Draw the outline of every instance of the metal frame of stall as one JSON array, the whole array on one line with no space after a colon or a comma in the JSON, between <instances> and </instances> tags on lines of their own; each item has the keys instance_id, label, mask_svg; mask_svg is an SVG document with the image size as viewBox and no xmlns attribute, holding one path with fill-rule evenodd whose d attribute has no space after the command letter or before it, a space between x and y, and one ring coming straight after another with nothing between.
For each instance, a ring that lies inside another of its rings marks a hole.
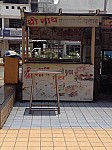
<instances>
[{"instance_id":1,"label":"metal frame of stall","mask_svg":"<svg viewBox=\"0 0 112 150\"><path fill-rule=\"evenodd\" d=\"M38 27L39 25L36 20L39 16L41 16L43 20L41 20L41 25L39 26L44 26L45 28L47 24L48 26L49 27L55 27L55 25L59 27L62 26L62 27L67 25L65 24L64 26L64 23L56 25L54 20L51 22L53 22L53 26L52 24L50 25L45 22L47 21L45 21L47 17L52 16L50 17L56 16L57 18L63 17L60 20L62 21L64 17L68 19L69 19L70 17L71 21L72 26L68 21L68 27L82 27L87 28L85 27L92 28L91 45L91 65L95 66L94 65L95 53L95 37L96 27L99 27L100 17L95 14L61 14L61 16L57 13L48 14L42 13L36 13L24 12L24 9L21 10L22 27L22 63L23 65L28 62L28 49L29 33L29 28L30 26L34 27ZM26 46L26 60L25 57L25 44ZM83 54L83 46L81 49L81 53ZM74 19L76 24L74 24L72 23L73 21ZM82 35L82 39L81 43L83 41L83 37ZM84 57L81 57L81 62L83 58ZM93 88L94 86L94 80L93 82ZM32 21L32 16L33 18L33 20ZM37 17L37 18L35 18L33 17ZM43 23L44 21L44 25Z\"/></svg>"}]
</instances>

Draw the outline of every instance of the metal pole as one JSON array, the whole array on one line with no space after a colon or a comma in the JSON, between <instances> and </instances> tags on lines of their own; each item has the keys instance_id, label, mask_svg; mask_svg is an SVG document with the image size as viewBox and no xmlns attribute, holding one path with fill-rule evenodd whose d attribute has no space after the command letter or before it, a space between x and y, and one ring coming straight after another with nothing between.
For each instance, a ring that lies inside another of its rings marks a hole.
<instances>
[{"instance_id":1,"label":"metal pole","mask_svg":"<svg viewBox=\"0 0 112 150\"><path fill-rule=\"evenodd\" d=\"M106 13L107 9L106 11L107 7L107 4L108 0L104 0L104 14L106 14Z\"/></svg>"},{"instance_id":2,"label":"metal pole","mask_svg":"<svg viewBox=\"0 0 112 150\"><path fill-rule=\"evenodd\" d=\"M95 27L92 27L92 32L91 45L91 64L94 65L94 61L95 51Z\"/></svg>"},{"instance_id":3,"label":"metal pole","mask_svg":"<svg viewBox=\"0 0 112 150\"><path fill-rule=\"evenodd\" d=\"M84 28L82 32L81 30L81 38L80 51L80 57L81 55L80 63L83 63L83 40L84 32Z\"/></svg>"},{"instance_id":4,"label":"metal pole","mask_svg":"<svg viewBox=\"0 0 112 150\"><path fill-rule=\"evenodd\" d=\"M25 21L24 12L24 8L20 9L21 14L22 26L22 64L24 64L25 60Z\"/></svg>"},{"instance_id":5,"label":"metal pole","mask_svg":"<svg viewBox=\"0 0 112 150\"><path fill-rule=\"evenodd\" d=\"M22 25L22 64L24 64L25 60L25 25Z\"/></svg>"},{"instance_id":6,"label":"metal pole","mask_svg":"<svg viewBox=\"0 0 112 150\"><path fill-rule=\"evenodd\" d=\"M26 59L28 59L28 50L29 52L28 47L28 27L26 27Z\"/></svg>"}]
</instances>

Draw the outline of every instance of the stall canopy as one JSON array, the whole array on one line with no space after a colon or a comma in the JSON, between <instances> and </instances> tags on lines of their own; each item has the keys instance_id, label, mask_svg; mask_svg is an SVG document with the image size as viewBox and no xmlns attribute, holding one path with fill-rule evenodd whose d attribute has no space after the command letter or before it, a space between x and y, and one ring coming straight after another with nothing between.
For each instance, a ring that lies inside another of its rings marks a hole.
<instances>
[{"instance_id":1,"label":"stall canopy","mask_svg":"<svg viewBox=\"0 0 112 150\"><path fill-rule=\"evenodd\" d=\"M82 33L84 27L98 27L99 25L99 17L97 16L72 16L74 15L69 16L61 15L63 16L55 15L48 15L50 14L43 16L45 15L37 15L34 14L27 16L26 23L27 21L27 27L29 27L29 31L30 35L29 34L30 39L45 40L79 40L80 42Z\"/></svg>"}]
</instances>

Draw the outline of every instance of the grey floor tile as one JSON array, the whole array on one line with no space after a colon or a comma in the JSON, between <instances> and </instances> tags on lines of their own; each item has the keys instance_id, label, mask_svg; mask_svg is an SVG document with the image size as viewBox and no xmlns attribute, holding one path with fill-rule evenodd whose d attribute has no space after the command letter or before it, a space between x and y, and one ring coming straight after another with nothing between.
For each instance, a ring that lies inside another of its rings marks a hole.
<instances>
[{"instance_id":1,"label":"grey floor tile","mask_svg":"<svg viewBox=\"0 0 112 150\"><path fill-rule=\"evenodd\" d=\"M87 123L87 121L85 120L81 120L77 119L77 122L80 123Z\"/></svg>"},{"instance_id":2,"label":"grey floor tile","mask_svg":"<svg viewBox=\"0 0 112 150\"><path fill-rule=\"evenodd\" d=\"M112 104L108 102L103 102L105 103L99 102L94 103L74 102L61 102L61 114L57 115L55 111L51 112L52 111L47 111L47 113L43 111L32 111L32 115L31 113L30 115L27 107L29 106L29 103L25 102L20 103L17 102L13 108L5 124L4 123L4 128L40 128L40 127L44 128L48 127L48 128L52 127L53 128L65 128L69 127L78 128L111 128L112 126Z\"/></svg>"},{"instance_id":3,"label":"grey floor tile","mask_svg":"<svg viewBox=\"0 0 112 150\"><path fill-rule=\"evenodd\" d=\"M70 123L70 125L74 127L75 126L80 126L80 124L78 123Z\"/></svg>"},{"instance_id":4,"label":"grey floor tile","mask_svg":"<svg viewBox=\"0 0 112 150\"><path fill-rule=\"evenodd\" d=\"M60 123L68 123L68 119L60 119L60 121L59 119Z\"/></svg>"},{"instance_id":5,"label":"grey floor tile","mask_svg":"<svg viewBox=\"0 0 112 150\"><path fill-rule=\"evenodd\" d=\"M6 128L11 126L11 124L4 124L3 128L4 126Z\"/></svg>"}]
</instances>

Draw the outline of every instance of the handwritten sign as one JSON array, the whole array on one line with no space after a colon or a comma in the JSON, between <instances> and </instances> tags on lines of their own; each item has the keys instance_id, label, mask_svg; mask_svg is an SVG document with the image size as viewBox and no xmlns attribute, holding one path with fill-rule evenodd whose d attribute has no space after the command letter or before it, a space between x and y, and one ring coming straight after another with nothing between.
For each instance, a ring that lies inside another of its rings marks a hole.
<instances>
[{"instance_id":1,"label":"handwritten sign","mask_svg":"<svg viewBox=\"0 0 112 150\"><path fill-rule=\"evenodd\" d=\"M51 26L58 27L98 27L99 25L99 17L97 16L27 16L27 26L30 27L46 27L44 26L53 27Z\"/></svg>"},{"instance_id":2,"label":"handwritten sign","mask_svg":"<svg viewBox=\"0 0 112 150\"><path fill-rule=\"evenodd\" d=\"M30 28L29 32L30 34L30 39L40 39L47 40L47 39L51 40L49 39L53 40L51 39L58 40L77 40L75 41L81 40L81 36L82 34L83 28L64 28L60 27L62 28L54 27L50 28L49 26L49 28L39 27L40 28L35 27L34 28Z\"/></svg>"},{"instance_id":3,"label":"handwritten sign","mask_svg":"<svg viewBox=\"0 0 112 150\"><path fill-rule=\"evenodd\" d=\"M30 98L31 87L32 81L32 77L30 73L29 72L34 69L46 70L63 70L63 73L59 75L58 76L58 82L59 90L60 100L73 101L92 101L93 99L93 90L94 72L94 68L92 65L88 64L48 64L43 63L39 64L33 63L28 63L23 65L23 89L24 89L22 94L23 98L23 100L29 100ZM33 96L35 101L36 100L55 100L56 98L55 82L54 75L48 74L37 73L35 76L35 80L34 85L35 86Z\"/></svg>"},{"instance_id":4,"label":"handwritten sign","mask_svg":"<svg viewBox=\"0 0 112 150\"><path fill-rule=\"evenodd\" d=\"M106 19L102 21L102 28L105 28L112 29L112 19Z\"/></svg>"}]
</instances>

